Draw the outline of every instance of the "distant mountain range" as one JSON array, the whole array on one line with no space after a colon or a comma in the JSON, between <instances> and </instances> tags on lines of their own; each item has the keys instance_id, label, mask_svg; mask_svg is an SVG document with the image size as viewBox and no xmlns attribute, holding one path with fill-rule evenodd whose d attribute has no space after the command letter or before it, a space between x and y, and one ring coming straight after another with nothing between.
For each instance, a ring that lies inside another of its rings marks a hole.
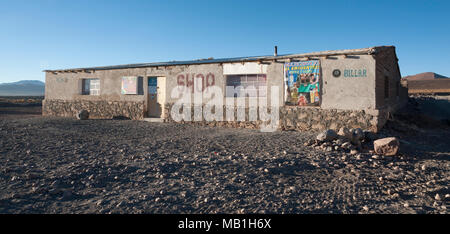
<instances>
[{"instance_id":1,"label":"distant mountain range","mask_svg":"<svg viewBox=\"0 0 450 234\"><path fill-rule=\"evenodd\" d=\"M450 93L450 78L446 77L442 75L431 72L424 72L426 73L415 74L417 75L407 76L402 78L403 80L407 80L408 86L408 94L446 94Z\"/></svg>"},{"instance_id":2,"label":"distant mountain range","mask_svg":"<svg viewBox=\"0 0 450 234\"><path fill-rule=\"evenodd\" d=\"M449 78L447 77L436 73L430 72L424 72L426 73L421 73L414 75L406 76L401 79L412 80L426 80L441 79Z\"/></svg>"},{"instance_id":3,"label":"distant mountain range","mask_svg":"<svg viewBox=\"0 0 450 234\"><path fill-rule=\"evenodd\" d=\"M21 81L9 83L0 83L0 96L44 96L45 90L45 83L41 81L37 80L23 80Z\"/></svg>"}]
</instances>

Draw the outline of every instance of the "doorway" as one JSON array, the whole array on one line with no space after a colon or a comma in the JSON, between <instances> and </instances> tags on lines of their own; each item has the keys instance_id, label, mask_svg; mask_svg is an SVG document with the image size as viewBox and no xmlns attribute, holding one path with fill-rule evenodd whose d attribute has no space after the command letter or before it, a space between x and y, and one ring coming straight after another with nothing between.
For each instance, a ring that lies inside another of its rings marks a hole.
<instances>
[{"instance_id":1,"label":"doorway","mask_svg":"<svg viewBox=\"0 0 450 234\"><path fill-rule=\"evenodd\" d=\"M148 114L147 112L148 117L155 118L161 118L164 111L163 109L164 105L165 93L165 77L148 77L148 99L147 106Z\"/></svg>"}]
</instances>

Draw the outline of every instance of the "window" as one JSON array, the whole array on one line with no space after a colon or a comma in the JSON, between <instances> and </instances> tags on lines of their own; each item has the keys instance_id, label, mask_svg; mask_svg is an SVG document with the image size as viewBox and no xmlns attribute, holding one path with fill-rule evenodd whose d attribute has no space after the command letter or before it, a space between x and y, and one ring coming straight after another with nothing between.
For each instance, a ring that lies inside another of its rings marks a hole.
<instances>
[{"instance_id":1,"label":"window","mask_svg":"<svg viewBox=\"0 0 450 234\"><path fill-rule=\"evenodd\" d=\"M389 79L386 75L384 81L384 97L385 99L389 98Z\"/></svg>"},{"instance_id":2,"label":"window","mask_svg":"<svg viewBox=\"0 0 450 234\"><path fill-rule=\"evenodd\" d=\"M122 77L121 88L121 94L130 95L144 95L143 84L143 77L139 76L140 77L132 76L128 76L126 77Z\"/></svg>"},{"instance_id":3,"label":"window","mask_svg":"<svg viewBox=\"0 0 450 234\"><path fill-rule=\"evenodd\" d=\"M236 97L240 96L257 97L265 97L267 89L266 88L266 74L244 74L242 75L230 75L226 76L226 97ZM241 89L246 89L245 90L245 93L242 93L244 90ZM240 91L238 87L241 87Z\"/></svg>"},{"instance_id":4,"label":"window","mask_svg":"<svg viewBox=\"0 0 450 234\"><path fill-rule=\"evenodd\" d=\"M98 79L83 79L82 82L82 94L85 95L100 95L100 80Z\"/></svg>"}]
</instances>

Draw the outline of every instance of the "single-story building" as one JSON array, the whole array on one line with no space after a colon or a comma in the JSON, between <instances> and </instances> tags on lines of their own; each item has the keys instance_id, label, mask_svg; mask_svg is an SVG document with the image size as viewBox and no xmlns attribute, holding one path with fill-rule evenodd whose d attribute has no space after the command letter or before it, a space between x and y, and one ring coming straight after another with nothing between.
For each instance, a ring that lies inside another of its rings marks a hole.
<instances>
[{"instance_id":1,"label":"single-story building","mask_svg":"<svg viewBox=\"0 0 450 234\"><path fill-rule=\"evenodd\" d=\"M88 110L91 118L110 118L121 116L133 119L156 118L166 121L175 121L174 114L173 107L181 97L175 90L182 87L194 96L199 92L202 100L220 95L223 111L212 111L225 117L221 120L207 121L202 115L180 121L214 125L257 128L263 120L251 118L251 100L264 100L269 107L277 106L276 110L278 118L278 128L284 130L321 130L329 128L336 129L345 126L351 128L358 127L377 132L384 124L389 116L407 101L407 87L400 82L401 76L394 46L378 46L364 49L338 50L298 54L278 55L275 49L274 56L265 56L216 59L212 58L188 61L179 61L54 70L46 70L45 97L43 104L43 115L73 117L82 109ZM245 118L234 115L237 101L245 99ZM209 90L215 90L215 95L204 95ZM261 113L261 107L257 107L256 111ZM188 104L195 107L195 101ZM240 95L241 90L245 90L244 95ZM224 116L230 112L234 116ZM229 112L230 105L234 111Z\"/></svg>"}]
</instances>

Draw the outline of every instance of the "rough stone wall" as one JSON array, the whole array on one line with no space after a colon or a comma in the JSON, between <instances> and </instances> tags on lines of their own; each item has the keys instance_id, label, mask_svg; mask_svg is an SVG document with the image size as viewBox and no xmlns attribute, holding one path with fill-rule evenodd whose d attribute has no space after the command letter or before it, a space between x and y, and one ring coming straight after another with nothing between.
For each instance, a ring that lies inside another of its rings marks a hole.
<instances>
[{"instance_id":1,"label":"rough stone wall","mask_svg":"<svg viewBox=\"0 0 450 234\"><path fill-rule=\"evenodd\" d=\"M89 118L104 118L108 119L119 116L128 118L133 119L144 119L144 101L119 101L87 100L44 100L42 112L44 116L52 116L71 117L75 117L79 110L85 109L89 111Z\"/></svg>"},{"instance_id":2,"label":"rough stone wall","mask_svg":"<svg viewBox=\"0 0 450 234\"><path fill-rule=\"evenodd\" d=\"M376 132L379 131L384 123L384 121L380 121L380 113L375 110L373 114L363 110L345 110L327 109L290 106L284 106L279 108L279 130L313 131L319 131L327 129L333 129L338 130L342 127L355 128L359 128ZM260 120L253 121L249 121L249 109L245 108L245 117L246 121L216 121L208 122L203 119L200 121L194 121L193 105L191 108L191 121L180 121L180 123L188 123L198 125L219 126L256 129L261 127L264 122ZM164 122L175 122L171 116L171 109L173 104L167 104L165 107L165 113ZM227 106L223 108L224 120ZM235 109L235 119L237 119L236 113L236 107L230 107Z\"/></svg>"},{"instance_id":3,"label":"rough stone wall","mask_svg":"<svg viewBox=\"0 0 450 234\"><path fill-rule=\"evenodd\" d=\"M249 108L245 108L245 121L225 121L226 119L226 114L227 108L231 108L234 112L234 116L235 120L239 119L238 118L237 113L237 107L231 107L223 106L223 121L205 121L203 117L200 117L202 121L194 121L195 117L194 109L199 107L191 105L191 121L185 121L183 120L178 123L186 124L186 123L190 124L208 126L219 126L235 128L246 128L255 129L260 128L263 121L259 120L249 121ZM171 110L173 106L173 102L172 104L167 104L163 107L165 108L164 122L175 122L171 115ZM207 108L204 104L201 108ZM179 111L182 112L182 109ZM256 118L259 119L259 117Z\"/></svg>"},{"instance_id":4,"label":"rough stone wall","mask_svg":"<svg viewBox=\"0 0 450 234\"><path fill-rule=\"evenodd\" d=\"M280 128L283 130L292 130L305 131L314 130L318 131L328 129L338 130L342 127L353 128L363 128L361 129L377 132L380 127L378 123L378 114L371 114L363 110L348 110L326 109L316 108L312 107L310 108L291 106L286 106L280 109Z\"/></svg>"}]
</instances>

